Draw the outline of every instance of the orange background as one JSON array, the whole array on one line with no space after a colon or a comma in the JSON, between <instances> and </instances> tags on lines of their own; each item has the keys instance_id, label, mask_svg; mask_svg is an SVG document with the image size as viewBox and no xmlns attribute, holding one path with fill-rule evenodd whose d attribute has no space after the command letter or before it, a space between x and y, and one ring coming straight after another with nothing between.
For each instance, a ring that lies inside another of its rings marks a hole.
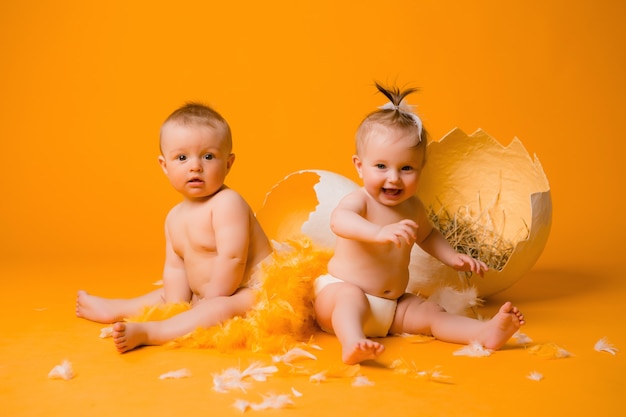
<instances>
[{"instance_id":1,"label":"orange background","mask_svg":"<svg viewBox=\"0 0 626 417\"><path fill-rule=\"evenodd\" d=\"M94 339L100 326L72 318L75 290L82 287L103 295L137 295L160 277L163 257L163 221L166 213L179 199L157 165L159 126L168 113L189 99L212 103L231 123L237 160L227 181L258 211L269 188L290 173L302 169L326 169L357 179L350 161L355 129L363 116L385 102L372 86L374 81L422 87L422 92L411 97L434 140L457 126L469 134L480 127L505 145L517 136L531 154L537 154L551 184L554 220L547 247L530 274L505 294L524 306L536 323L527 325L538 340L565 343L579 353L579 362L551 362L552 377L542 386L513 386L498 372L506 368L528 373L537 363L514 359L524 352L505 352L491 362L472 362L469 368L459 368L461 387L428 389L441 415L450 415L448 407L482 415L516 413L518 397L539 399L559 415L555 399L577 411L615 411L616 387L623 387L624 358L580 353L598 338L611 332L614 343L626 349L621 307L626 289L623 282L624 192L626 143L622 125L626 108L626 3L621 0L577 1L362 1L356 2L314 1L217 2L194 0L172 2L4 1L0 4L0 141L3 158L0 168L0 279L3 285L0 384L0 398L8 394L8 409L18 415L63 413L68 396L80 407L93 407L91 415L122 414L125 408L175 415L176 406L149 402L164 398L160 388L140 386L185 358L155 347L124 355L115 354L108 342ZM71 386L45 380L45 374L70 351L83 371ZM138 403L124 396L129 388L114 377L114 368L138 377L134 392L155 392ZM433 344L415 349L415 356L444 354L447 362L456 346ZM186 352L191 358L221 366L221 355L205 352ZM199 387L170 385L186 401ZM406 398L390 392L382 400L399 406ZM580 395L590 392L604 400L592 407ZM458 408L452 397L474 402L474 408ZM368 393L351 401L367 411ZM102 367L103 374L89 374L87 363ZM46 401L30 401L29 394L45 396ZM497 395L504 405L485 405ZM336 355L332 338L321 337ZM46 306L45 317L32 309ZM405 349L392 341L389 350ZM529 410L540 414L542 404ZM606 377L598 388L596 377Z\"/></svg>"},{"instance_id":2,"label":"orange background","mask_svg":"<svg viewBox=\"0 0 626 417\"><path fill-rule=\"evenodd\" d=\"M284 176L299 169L328 169L356 179L350 160L355 129L364 115L385 101L373 88L373 80L423 87L423 91L412 98L435 140L457 126L469 134L481 127L505 145L517 135L531 154L537 153L550 181L554 205L553 230L540 265L587 262L590 258L609 263L620 256L622 249L617 243L626 233L623 211L626 142L622 137L626 92L626 4L622 1L527 1L523 2L459 1L449 5L438 1L360 1L358 6L333 1L299 2L214 2L186 0L174 3L51 1L28 2L4 1L0 7L1 53L0 79L3 162L0 166L1 229L0 254L3 259L52 257L71 260L78 257L117 258L155 257L162 252L162 221L167 210L179 200L156 164L159 123L175 108L189 100L202 100L215 106L232 123L238 160L227 182L245 196L256 211L261 207L265 193Z\"/></svg>"}]
</instances>

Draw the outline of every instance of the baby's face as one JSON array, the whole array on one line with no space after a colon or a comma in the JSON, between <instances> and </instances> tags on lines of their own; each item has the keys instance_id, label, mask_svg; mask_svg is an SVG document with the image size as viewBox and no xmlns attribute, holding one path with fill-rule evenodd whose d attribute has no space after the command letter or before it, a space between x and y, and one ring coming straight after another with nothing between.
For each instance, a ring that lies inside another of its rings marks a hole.
<instances>
[{"instance_id":1,"label":"baby's face","mask_svg":"<svg viewBox=\"0 0 626 417\"><path fill-rule=\"evenodd\" d=\"M361 178L365 189L374 199L384 205L395 206L405 201L416 194L424 159L424 147L415 148L415 136L405 130L380 125L372 128L366 137L360 153L354 157L354 163Z\"/></svg>"},{"instance_id":2,"label":"baby's face","mask_svg":"<svg viewBox=\"0 0 626 417\"><path fill-rule=\"evenodd\" d=\"M221 131L204 125L184 125L170 121L161 130L161 145L162 155L158 157L160 165L175 189L189 199L201 199L211 196L220 190L229 171L234 161L234 156Z\"/></svg>"}]
</instances>

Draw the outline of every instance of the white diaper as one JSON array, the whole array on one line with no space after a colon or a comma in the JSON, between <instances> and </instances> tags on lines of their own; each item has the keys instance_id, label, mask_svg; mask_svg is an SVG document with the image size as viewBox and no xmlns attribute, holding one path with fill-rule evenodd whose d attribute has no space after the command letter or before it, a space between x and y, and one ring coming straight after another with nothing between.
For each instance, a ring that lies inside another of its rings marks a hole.
<instances>
[{"instance_id":1,"label":"white diaper","mask_svg":"<svg viewBox=\"0 0 626 417\"><path fill-rule=\"evenodd\" d=\"M387 336L394 319L397 306L397 300L393 300L375 296L369 294L365 294L370 304L370 315L365 321L363 330L367 337L383 337ZM326 286L335 283L345 282L329 274L318 277L315 281L314 285L316 297ZM331 333L333 332L327 329L322 329Z\"/></svg>"}]
</instances>

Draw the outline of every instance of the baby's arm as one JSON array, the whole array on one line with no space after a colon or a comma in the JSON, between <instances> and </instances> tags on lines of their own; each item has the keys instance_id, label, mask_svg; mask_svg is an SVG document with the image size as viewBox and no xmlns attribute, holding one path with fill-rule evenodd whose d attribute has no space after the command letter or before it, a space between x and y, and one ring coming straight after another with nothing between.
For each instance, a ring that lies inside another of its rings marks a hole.
<instances>
[{"instance_id":1,"label":"baby's arm","mask_svg":"<svg viewBox=\"0 0 626 417\"><path fill-rule=\"evenodd\" d=\"M210 298L221 296L230 296L240 287L245 273L250 241L250 220L251 212L249 207L240 195L232 190L224 190L218 194L219 199L213 209L212 222L215 235L216 254L212 264L212 270L207 272L210 280L202 291L203 297Z\"/></svg>"},{"instance_id":2,"label":"baby's arm","mask_svg":"<svg viewBox=\"0 0 626 417\"><path fill-rule=\"evenodd\" d=\"M481 261L464 254L458 253L449 243L438 230L430 225L430 232L424 240L419 245L423 250L438 259L445 264L459 271L470 271L482 276L488 268L485 263Z\"/></svg>"},{"instance_id":3,"label":"baby's arm","mask_svg":"<svg viewBox=\"0 0 626 417\"><path fill-rule=\"evenodd\" d=\"M166 242L165 259L163 273L163 285L165 302L169 303L186 302L190 301L192 295L187 278L183 259L173 250L167 226L169 218L172 214L171 211L166 221L165 236Z\"/></svg>"},{"instance_id":4,"label":"baby's arm","mask_svg":"<svg viewBox=\"0 0 626 417\"><path fill-rule=\"evenodd\" d=\"M482 276L487 269L486 264L467 255L457 252L444 237L430 222L426 210L421 201L417 200L416 213L416 220L420 226L418 236L417 243L423 250L447 265L459 271L470 271Z\"/></svg>"},{"instance_id":5,"label":"baby's arm","mask_svg":"<svg viewBox=\"0 0 626 417\"><path fill-rule=\"evenodd\" d=\"M374 223L366 219L364 216L367 206L364 193L360 190L350 194L342 199L331 215L331 228L334 233L339 236L348 239L376 243L386 243L391 242L399 246L404 242L411 244L415 241L416 235L417 225L413 220L407 219L398 222L383 226Z\"/></svg>"}]
</instances>

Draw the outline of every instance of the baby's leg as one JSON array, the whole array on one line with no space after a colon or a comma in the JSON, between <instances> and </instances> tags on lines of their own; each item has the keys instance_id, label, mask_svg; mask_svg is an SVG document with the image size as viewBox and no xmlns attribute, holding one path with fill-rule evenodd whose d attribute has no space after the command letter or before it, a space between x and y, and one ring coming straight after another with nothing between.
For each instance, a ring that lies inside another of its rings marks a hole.
<instances>
[{"instance_id":1,"label":"baby's leg","mask_svg":"<svg viewBox=\"0 0 626 417\"><path fill-rule=\"evenodd\" d=\"M453 343L466 344L476 340L488 349L498 349L503 346L514 333L525 323L524 318L520 311L509 302L501 306L497 314L489 321L482 321L448 313L436 304L429 301L425 301L411 294L406 294L399 300L398 309L390 332L396 333L430 334L440 340Z\"/></svg>"},{"instance_id":2,"label":"baby's leg","mask_svg":"<svg viewBox=\"0 0 626 417\"><path fill-rule=\"evenodd\" d=\"M333 283L324 288L316 297L315 304L316 317L321 327L332 330L340 341L342 348L342 360L347 364L356 364L368 360L376 359L384 350L384 346L378 342L368 339L363 332L363 324L370 311L369 303L363 291L356 286L346 283Z\"/></svg>"},{"instance_id":3,"label":"baby's leg","mask_svg":"<svg viewBox=\"0 0 626 417\"><path fill-rule=\"evenodd\" d=\"M117 322L113 328L113 339L118 351L122 353L143 345L161 345L191 332L199 328L207 328L218 324L238 315L243 315L253 306L255 298L254 292L249 289L240 289L236 294L226 297L217 297L212 299L199 301L193 304L192 308L163 321L139 322Z\"/></svg>"},{"instance_id":4,"label":"baby's leg","mask_svg":"<svg viewBox=\"0 0 626 417\"><path fill-rule=\"evenodd\" d=\"M76 316L82 318L101 323L112 323L134 315L139 314L144 307L159 304L163 302L163 289L161 288L141 296L129 299L110 299L91 295L82 290L78 291L76 302Z\"/></svg>"}]
</instances>

